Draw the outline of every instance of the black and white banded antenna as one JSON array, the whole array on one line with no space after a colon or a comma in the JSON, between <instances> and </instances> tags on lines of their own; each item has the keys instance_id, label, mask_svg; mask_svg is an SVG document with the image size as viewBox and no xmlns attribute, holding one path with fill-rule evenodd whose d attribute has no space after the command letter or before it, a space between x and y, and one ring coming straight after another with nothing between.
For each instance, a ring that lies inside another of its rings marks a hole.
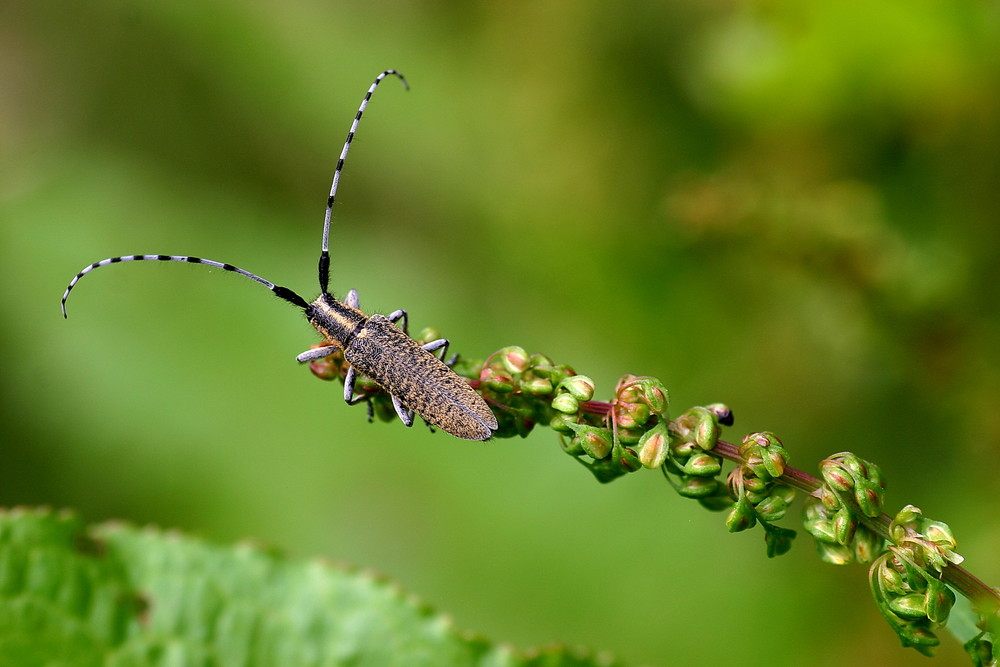
<instances>
[{"instance_id":1,"label":"black and white banded antenna","mask_svg":"<svg viewBox=\"0 0 1000 667\"><path fill-rule=\"evenodd\" d=\"M91 264L83 269L71 280L62 297L61 306L63 316L67 319L66 303L71 291L83 276L100 267L112 264L131 261L170 261L202 264L219 268L242 275L263 285L273 292L276 296L308 311L310 305L301 296L289 289L275 284L257 275L228 263L191 256L180 256L157 254L114 256ZM391 75L398 76L407 90L409 87L403 75L394 69L389 69L379 74L369 88L360 105L351 126L337 163L326 208L323 231L321 256L319 262L319 281L322 294L327 294L329 281L329 233L334 202L344 164L361 118L375 90L383 79Z\"/></svg>"},{"instance_id":2,"label":"black and white banded antenna","mask_svg":"<svg viewBox=\"0 0 1000 667\"><path fill-rule=\"evenodd\" d=\"M133 261L167 261L184 262L211 266L242 275L265 286L277 296L304 309L308 309L309 305L304 299L292 290L275 284L255 274L230 264L192 256L177 256L157 254L147 255L127 255L108 258L91 264L80 271L70 282L63 295L61 302L62 314L67 319L66 303L71 291L83 276L100 267L112 264Z\"/></svg>"},{"instance_id":3,"label":"black and white banded antenna","mask_svg":"<svg viewBox=\"0 0 1000 667\"><path fill-rule=\"evenodd\" d=\"M401 73L393 69L389 69L378 75L368 90L358 110L350 128L341 153L337 163L327 204L325 214L322 241L321 255L319 261L319 286L323 294L328 293L330 259L329 254L329 237L333 208L341 174L356 131L363 114L374 92L383 79L391 75L397 76L406 90L410 89L405 78Z\"/></svg>"}]
</instances>

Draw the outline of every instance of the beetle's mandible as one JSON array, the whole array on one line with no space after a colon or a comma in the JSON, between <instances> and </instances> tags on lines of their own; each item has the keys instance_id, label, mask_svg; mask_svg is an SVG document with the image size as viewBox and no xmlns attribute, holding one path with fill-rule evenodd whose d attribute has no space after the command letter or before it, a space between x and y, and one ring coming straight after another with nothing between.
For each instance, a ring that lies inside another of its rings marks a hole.
<instances>
[{"instance_id":1,"label":"beetle's mandible","mask_svg":"<svg viewBox=\"0 0 1000 667\"><path fill-rule=\"evenodd\" d=\"M357 292L350 289L342 303L329 292L329 235L333 206L345 160L361 118L377 86L387 76L396 75L407 88L406 79L397 70L386 70L378 76L367 91L350 128L336 167L325 213L319 269L320 296L311 304L293 291L233 265L199 257L155 254L116 256L88 265L71 280L62 297L62 313L66 317L66 302L72 289L83 276L97 268L111 264L132 261L168 261L193 263L216 267L242 275L265 286L280 298L301 308L309 321L323 337L323 345L297 355L297 361L304 362L327 356L339 348L350 365L345 382L344 398L350 405L367 399L354 393L357 373L370 377L390 395L397 414L406 426L412 426L415 412L429 423L457 437L472 440L487 440L499 426L496 417L482 397L443 361L449 342L444 338L421 345L408 336L408 318L405 310L397 310L387 316L364 314L359 308Z\"/></svg>"}]
</instances>

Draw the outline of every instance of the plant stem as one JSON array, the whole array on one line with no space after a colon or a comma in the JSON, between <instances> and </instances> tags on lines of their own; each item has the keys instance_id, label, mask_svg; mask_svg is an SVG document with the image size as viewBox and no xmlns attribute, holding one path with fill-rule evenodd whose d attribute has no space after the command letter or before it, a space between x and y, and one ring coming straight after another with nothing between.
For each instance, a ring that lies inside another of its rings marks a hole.
<instances>
[{"instance_id":1,"label":"plant stem","mask_svg":"<svg viewBox=\"0 0 1000 667\"><path fill-rule=\"evenodd\" d=\"M943 580L971 600L975 606L987 613L994 614L1000 613L1000 591L992 588L963 567L948 563L942 572ZM786 467L780 481L795 489L817 498L823 481L805 472L791 467ZM865 517L861 512L856 512L858 517L885 539L889 540L889 528L893 518L884 513L874 518ZM720 440L713 449L713 453L738 464L744 463L737 446Z\"/></svg>"}]
</instances>

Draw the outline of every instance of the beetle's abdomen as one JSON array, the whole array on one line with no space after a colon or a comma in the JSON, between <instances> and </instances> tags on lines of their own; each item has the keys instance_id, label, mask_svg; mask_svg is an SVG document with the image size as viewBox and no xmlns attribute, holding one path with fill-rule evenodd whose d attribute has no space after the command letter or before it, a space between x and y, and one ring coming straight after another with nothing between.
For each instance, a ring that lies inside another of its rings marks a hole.
<instances>
[{"instance_id":1,"label":"beetle's abdomen","mask_svg":"<svg viewBox=\"0 0 1000 667\"><path fill-rule=\"evenodd\" d=\"M473 440L484 440L489 438L498 426L496 418L481 396L472 389L466 380L459 376L434 355L423 348L381 315L372 315L345 349L345 359L360 373L373 379L389 393L397 397L405 407L416 412L430 423L457 437Z\"/></svg>"}]
</instances>

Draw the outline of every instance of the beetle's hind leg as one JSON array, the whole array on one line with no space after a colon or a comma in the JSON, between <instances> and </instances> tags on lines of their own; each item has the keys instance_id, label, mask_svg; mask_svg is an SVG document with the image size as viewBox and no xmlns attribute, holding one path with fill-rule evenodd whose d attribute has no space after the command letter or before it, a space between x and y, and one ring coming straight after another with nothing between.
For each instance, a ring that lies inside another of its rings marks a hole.
<instances>
[{"instance_id":1,"label":"beetle's hind leg","mask_svg":"<svg viewBox=\"0 0 1000 667\"><path fill-rule=\"evenodd\" d=\"M412 410L408 410L396 396L392 395L391 397L392 403L402 423L407 427L412 427L414 420L414 413Z\"/></svg>"},{"instance_id":2,"label":"beetle's hind leg","mask_svg":"<svg viewBox=\"0 0 1000 667\"><path fill-rule=\"evenodd\" d=\"M349 366L344 380L345 384L344 398L347 405L355 405L362 401L366 402L367 412L367 419L370 424L374 421L374 407L369 396L362 394L355 395L356 372L353 366ZM395 406L395 397L393 400Z\"/></svg>"}]
</instances>

